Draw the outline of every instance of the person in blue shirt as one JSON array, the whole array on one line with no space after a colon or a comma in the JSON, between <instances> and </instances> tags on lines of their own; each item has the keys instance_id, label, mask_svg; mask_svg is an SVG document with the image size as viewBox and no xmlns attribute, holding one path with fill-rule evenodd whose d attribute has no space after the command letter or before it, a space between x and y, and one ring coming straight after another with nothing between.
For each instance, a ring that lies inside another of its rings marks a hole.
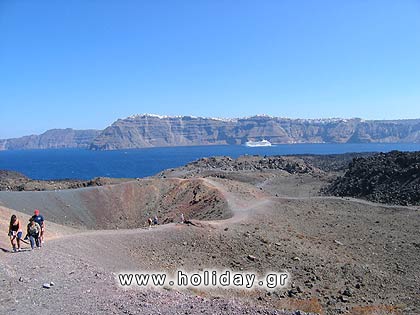
<instances>
[{"instance_id":1,"label":"person in blue shirt","mask_svg":"<svg viewBox=\"0 0 420 315\"><path fill-rule=\"evenodd\" d=\"M39 237L40 243L40 244L44 243L44 238L45 224L44 219L42 215L40 215L40 211L37 209L34 210L34 215L32 216L32 220L36 222L41 228L41 232Z\"/></svg>"}]
</instances>

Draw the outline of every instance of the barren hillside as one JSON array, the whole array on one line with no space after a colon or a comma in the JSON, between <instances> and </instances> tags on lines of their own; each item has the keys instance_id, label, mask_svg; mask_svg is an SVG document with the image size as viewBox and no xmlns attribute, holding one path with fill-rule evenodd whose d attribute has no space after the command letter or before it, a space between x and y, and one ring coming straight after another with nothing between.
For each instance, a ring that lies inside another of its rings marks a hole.
<instances>
[{"instance_id":1,"label":"barren hillside","mask_svg":"<svg viewBox=\"0 0 420 315\"><path fill-rule=\"evenodd\" d=\"M321 172L295 173L279 169L264 169L228 170L216 169L213 174L207 171L196 176L184 171L188 179L161 175L155 178L100 187L54 192L3 192L0 196L1 203L30 214L34 205L41 208L47 220L48 233L45 246L40 250L10 253L6 233L8 218L13 211L26 222L25 214L2 207L0 211L1 226L0 280L2 284L0 314L20 314L32 306L46 314L283 314L285 309L297 314L312 312L320 314L419 314L420 261L419 208L376 204L364 200L318 196L318 190L330 178ZM122 289L117 285L115 273L126 271L142 271L147 270L172 272L178 269L194 271L207 268L230 269L259 272L288 270L292 278L287 288L269 292L258 289L248 291L232 290L180 290ZM162 222L174 222L147 229L142 227L146 218L157 211ZM177 218L181 211L192 224L181 224ZM42 288L44 283L55 283L49 290Z\"/></svg>"}]
</instances>

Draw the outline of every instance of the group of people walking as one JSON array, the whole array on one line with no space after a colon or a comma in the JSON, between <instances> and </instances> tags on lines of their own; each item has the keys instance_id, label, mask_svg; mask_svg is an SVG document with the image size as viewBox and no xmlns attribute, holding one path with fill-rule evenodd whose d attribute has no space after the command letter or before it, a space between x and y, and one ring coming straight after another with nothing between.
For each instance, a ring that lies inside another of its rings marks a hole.
<instances>
[{"instance_id":1,"label":"group of people walking","mask_svg":"<svg viewBox=\"0 0 420 315\"><path fill-rule=\"evenodd\" d=\"M156 217L155 215L153 219L149 217L147 223L148 223L148 227L151 228L153 224L154 225L158 225L159 224L157 216Z\"/></svg>"},{"instance_id":2,"label":"group of people walking","mask_svg":"<svg viewBox=\"0 0 420 315\"><path fill-rule=\"evenodd\" d=\"M11 216L8 235L9 235L11 244L14 252L21 251L21 242L25 242L25 240L30 240L31 249L37 248L41 248L44 238L45 224L44 219L39 210L35 208L34 214L29 220L26 230L26 236L22 239L23 234L22 225L19 219L14 214ZM157 216L153 218L148 218L148 223L149 229L153 225L158 225L159 223ZM180 217L180 223L186 223L184 216L181 212Z\"/></svg>"},{"instance_id":3,"label":"group of people walking","mask_svg":"<svg viewBox=\"0 0 420 315\"><path fill-rule=\"evenodd\" d=\"M159 225L158 217L156 216L154 216L153 219L150 217L148 218L147 223L149 230L152 226ZM187 223L187 222L191 223L191 221L186 221L183 213L180 213L180 223Z\"/></svg>"},{"instance_id":4,"label":"group of people walking","mask_svg":"<svg viewBox=\"0 0 420 315\"><path fill-rule=\"evenodd\" d=\"M31 247L31 249L40 248L43 242L44 233L45 229L45 224L44 219L39 210L35 208L34 215L29 219L29 223L27 224L26 235L24 239L22 239L23 233L22 226L20 221L15 214L11 216L8 235L9 235L12 247L14 252L21 251L21 242L29 239Z\"/></svg>"}]
</instances>

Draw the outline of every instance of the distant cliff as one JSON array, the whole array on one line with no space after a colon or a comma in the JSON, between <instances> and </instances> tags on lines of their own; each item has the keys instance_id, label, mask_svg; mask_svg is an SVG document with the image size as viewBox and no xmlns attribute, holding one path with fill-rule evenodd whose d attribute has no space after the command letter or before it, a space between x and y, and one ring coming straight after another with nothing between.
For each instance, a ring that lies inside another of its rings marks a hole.
<instances>
[{"instance_id":1,"label":"distant cliff","mask_svg":"<svg viewBox=\"0 0 420 315\"><path fill-rule=\"evenodd\" d=\"M91 144L95 137L99 135L100 131L96 130L84 130L62 129L51 129L40 135L33 135L10 139L0 140L0 150L10 150L33 149L72 148L88 148Z\"/></svg>"},{"instance_id":2,"label":"distant cliff","mask_svg":"<svg viewBox=\"0 0 420 315\"><path fill-rule=\"evenodd\" d=\"M220 119L184 116L170 117L144 114L132 116L125 119L119 119L100 133L91 143L90 148L94 150L109 150L135 148L169 146L209 145L218 144L224 145L243 144L247 141L266 139L275 144L286 143L372 143L377 142L391 143L395 142L420 143L420 119L387 121L367 121L360 119L292 119L264 116L255 116L247 118L231 119Z\"/></svg>"},{"instance_id":3,"label":"distant cliff","mask_svg":"<svg viewBox=\"0 0 420 315\"><path fill-rule=\"evenodd\" d=\"M265 139L274 144L289 143L420 143L420 119L379 121L375 120L368 121L356 118L352 119L293 119L264 116L255 116L247 118L223 119L185 116L169 117L145 114L118 120L102 131L94 130L52 129L40 135L33 135L12 139L0 140L0 150L37 149L64 148L88 148L94 150L110 150L152 147L206 145L239 145L251 140L260 140Z\"/></svg>"}]
</instances>

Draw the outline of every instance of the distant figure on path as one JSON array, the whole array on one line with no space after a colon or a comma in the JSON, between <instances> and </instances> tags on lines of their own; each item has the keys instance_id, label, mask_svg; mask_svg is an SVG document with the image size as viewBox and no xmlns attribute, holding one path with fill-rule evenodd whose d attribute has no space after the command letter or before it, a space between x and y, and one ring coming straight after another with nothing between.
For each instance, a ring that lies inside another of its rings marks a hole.
<instances>
[{"instance_id":1,"label":"distant figure on path","mask_svg":"<svg viewBox=\"0 0 420 315\"><path fill-rule=\"evenodd\" d=\"M12 215L11 218L9 227L9 231L8 235L9 235L12 247L14 252L19 251L21 250L20 245L20 241L22 237L22 233L21 224L19 220L17 219L16 215Z\"/></svg>"},{"instance_id":2,"label":"distant figure on path","mask_svg":"<svg viewBox=\"0 0 420 315\"><path fill-rule=\"evenodd\" d=\"M184 215L185 214L181 213L180 218L180 223L184 223L185 221Z\"/></svg>"},{"instance_id":3,"label":"distant figure on path","mask_svg":"<svg viewBox=\"0 0 420 315\"><path fill-rule=\"evenodd\" d=\"M27 226L27 234L25 238L26 239L29 237L31 248L34 249L36 243L37 248L40 248L41 246L41 241L40 237L42 229L41 228L39 224L31 217L29 220L29 224Z\"/></svg>"},{"instance_id":4,"label":"distant figure on path","mask_svg":"<svg viewBox=\"0 0 420 315\"><path fill-rule=\"evenodd\" d=\"M40 211L37 209L34 210L34 214L32 217L33 220L40 226L41 230L39 238L40 240L40 244L43 243L44 243L44 238L45 224L44 219L42 215L40 215Z\"/></svg>"},{"instance_id":5,"label":"distant figure on path","mask_svg":"<svg viewBox=\"0 0 420 315\"><path fill-rule=\"evenodd\" d=\"M158 225L159 223L158 224L158 220L157 216L154 216L153 221L153 225Z\"/></svg>"},{"instance_id":6,"label":"distant figure on path","mask_svg":"<svg viewBox=\"0 0 420 315\"><path fill-rule=\"evenodd\" d=\"M150 229L152 226L152 220L149 216L148 221L148 228Z\"/></svg>"}]
</instances>

